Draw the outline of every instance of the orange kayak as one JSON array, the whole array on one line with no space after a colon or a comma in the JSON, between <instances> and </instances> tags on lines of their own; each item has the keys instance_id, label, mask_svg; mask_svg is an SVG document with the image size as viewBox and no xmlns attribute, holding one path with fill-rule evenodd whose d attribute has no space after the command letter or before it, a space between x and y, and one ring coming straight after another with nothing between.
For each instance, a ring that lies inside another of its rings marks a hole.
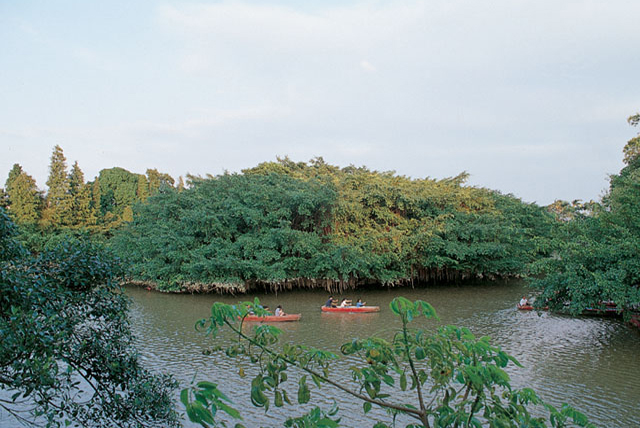
<instances>
[{"instance_id":1,"label":"orange kayak","mask_svg":"<svg viewBox=\"0 0 640 428\"><path fill-rule=\"evenodd\" d=\"M280 316L270 315L265 316L247 315L244 319L245 321L256 322L282 322L295 321L299 321L301 317L301 314L288 314Z\"/></svg>"},{"instance_id":2,"label":"orange kayak","mask_svg":"<svg viewBox=\"0 0 640 428\"><path fill-rule=\"evenodd\" d=\"M362 313L379 312L379 306L364 306L358 307L354 306L340 307L330 307L322 306L321 308L323 312L331 312L354 313Z\"/></svg>"}]
</instances>

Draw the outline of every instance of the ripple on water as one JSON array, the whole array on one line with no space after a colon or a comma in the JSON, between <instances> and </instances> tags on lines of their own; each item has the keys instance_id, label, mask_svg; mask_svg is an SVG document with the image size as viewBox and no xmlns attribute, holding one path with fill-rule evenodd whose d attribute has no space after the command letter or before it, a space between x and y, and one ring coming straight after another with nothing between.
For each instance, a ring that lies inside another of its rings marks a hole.
<instances>
[{"instance_id":1,"label":"ripple on water","mask_svg":"<svg viewBox=\"0 0 640 428\"><path fill-rule=\"evenodd\" d=\"M515 310L514 304L526 291L519 285L491 285L472 287L441 287L361 292L358 296L381 307L380 313L355 315L321 313L319 305L326 300L326 293L311 291L259 296L263 303L274 307L281 302L287 312L304 314L300 322L281 325L284 340L338 352L341 344L355 337L365 338L374 335L389 338L392 331L400 326L397 318L391 316L388 307L390 300L397 295L426 300L433 304L441 318L440 323L467 326L478 336L489 335L494 343L517 358L524 367L511 366L508 370L515 387L532 386L544 399L557 406L567 402L584 412L599 426L640 427L640 335L617 320L592 318L572 318L546 313L524 312ZM208 315L212 303L217 300L230 303L255 297L191 296L165 295L133 289L127 291L133 298L132 323L143 362L151 368L174 374L184 386L194 378L219 381L223 389L243 412L246 426L277 426L292 413L291 408L270 410L266 416L262 410L241 405L248 402L250 376L241 379L238 375L238 361L225 358L203 356L201 351L211 345L211 341L194 331L195 321ZM317 403L328 409L336 399L340 402L343 427L360 427L364 418L361 405L327 386L316 392L313 386ZM349 367L356 361L352 358L343 358L332 366L332 377L350 382ZM417 321L417 325L431 330L439 324L432 321ZM390 420L383 412L377 410L368 416L380 420ZM304 410L296 407L293 412L300 415Z\"/></svg>"}]
</instances>

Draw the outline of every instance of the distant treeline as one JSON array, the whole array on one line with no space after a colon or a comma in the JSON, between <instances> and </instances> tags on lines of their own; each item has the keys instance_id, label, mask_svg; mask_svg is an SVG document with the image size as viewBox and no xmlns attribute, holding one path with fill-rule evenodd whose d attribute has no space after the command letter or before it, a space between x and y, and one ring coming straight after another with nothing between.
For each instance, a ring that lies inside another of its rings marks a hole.
<instances>
[{"instance_id":1,"label":"distant treeline","mask_svg":"<svg viewBox=\"0 0 640 428\"><path fill-rule=\"evenodd\" d=\"M142 204L135 205L133 219L115 234L113 245L128 263L132 278L171 290L210 290L216 287L246 289L264 286L275 290L298 287L319 287L336 291L368 284L401 285L417 282L507 277L523 274L530 262L548 254L554 216L543 208L495 191L463 185L467 174L444 180L416 179L354 167L341 168L327 164L320 158L298 163L285 159L261 164L242 173L203 178L190 176L183 191L166 185Z\"/></svg>"},{"instance_id":2,"label":"distant treeline","mask_svg":"<svg viewBox=\"0 0 640 428\"><path fill-rule=\"evenodd\" d=\"M76 161L69 172L62 148L55 146L51 158L46 194L39 189L35 181L19 164L15 164L9 173L4 188L0 190L0 205L6 209L14 222L31 237L32 244L38 249L38 241L44 242L50 235L71 230L83 230L95 234L108 236L125 222L131 221L133 217L132 207L137 203L143 202L162 186L173 187L176 181L167 174L161 173L154 169L147 169L146 174L136 174L118 167L101 170L95 180L85 183L84 174ZM176 187L183 187L181 177Z\"/></svg>"},{"instance_id":3,"label":"distant treeline","mask_svg":"<svg viewBox=\"0 0 640 428\"><path fill-rule=\"evenodd\" d=\"M401 285L432 281L455 281L479 278L497 278L523 275L531 262L548 255L555 216L543 208L488 189L465 186L466 173L448 179L415 179L353 166L341 168L325 163L322 158L296 163L287 158L261 164L242 173L202 177L188 176L186 184L152 168L137 175L119 167L102 170L94 181L86 182L77 161L69 172L62 149L56 145L52 154L46 194L38 189L34 180L17 164L11 169L0 199L11 217L22 229L22 240L35 252L64 235L83 234L109 242L127 264L130 279L164 290L211 291L217 289L247 290L257 286L276 290L299 287L321 287L333 291L370 284Z\"/></svg>"}]
</instances>

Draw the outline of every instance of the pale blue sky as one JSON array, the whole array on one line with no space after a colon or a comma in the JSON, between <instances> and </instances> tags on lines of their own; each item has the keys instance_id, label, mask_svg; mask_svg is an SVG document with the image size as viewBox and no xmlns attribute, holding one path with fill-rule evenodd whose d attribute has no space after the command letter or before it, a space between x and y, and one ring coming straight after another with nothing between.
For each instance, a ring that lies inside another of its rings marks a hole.
<instances>
[{"instance_id":1,"label":"pale blue sky","mask_svg":"<svg viewBox=\"0 0 640 428\"><path fill-rule=\"evenodd\" d=\"M118 166L140 174L153 167L174 176L216 174L246 168L287 155L297 162L320 156L336 166L357 165L414 177L445 178L468 170L471 184L512 193L526 201L547 204L556 199L597 199L608 186L607 175L621 169L622 147L637 131L627 125L626 118L640 110L639 1L564 1L552 0L316 2L270 1L18 1L0 0L0 187L14 163L20 163L44 190L51 153L56 144L62 147L70 165L77 160L89 181L102 169Z\"/></svg>"}]
</instances>

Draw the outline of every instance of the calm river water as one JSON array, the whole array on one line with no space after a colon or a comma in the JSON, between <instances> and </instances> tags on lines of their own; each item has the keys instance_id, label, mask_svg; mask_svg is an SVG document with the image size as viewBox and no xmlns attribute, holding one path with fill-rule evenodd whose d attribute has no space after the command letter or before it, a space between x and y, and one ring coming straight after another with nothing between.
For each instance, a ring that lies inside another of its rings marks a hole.
<instances>
[{"instance_id":1,"label":"calm river water","mask_svg":"<svg viewBox=\"0 0 640 428\"><path fill-rule=\"evenodd\" d=\"M517 358L525 368L510 367L509 371L513 385L517 387L531 386L547 401L557 406L565 401L587 414L592 422L601 427L640 427L640 332L625 325L621 320L586 317L572 318L553 314L516 311L515 304L527 290L520 282L458 286L440 286L424 288L401 288L355 292L343 297L355 299L360 297L370 305L379 305L382 311L372 314L323 314L320 309L328 294L321 291L297 291L278 294L257 294L261 301L272 308L281 303L287 313L302 313L301 321L279 325L285 331L283 340L295 342L339 352L339 345L355 337L363 338L374 335L388 338L400 324L388 308L389 302L399 294L412 300L420 299L430 302L436 309L441 321L421 321L421 326L431 329L441 324L453 324L468 327L477 336L489 335L493 342ZM184 387L194 380L213 380L233 399L235 405L242 413L246 427L281 426L287 415L299 415L304 410L298 407L271 408L268 413L251 405L249 400L250 376L239 378L236 362L219 356L204 356L201 351L213 343L193 329L197 319L206 318L214 301L234 303L240 300L251 300L257 295L231 296L207 295L169 295L130 287L126 292L132 299L131 318L143 363L152 370L173 373ZM383 412L363 415L361 403L352 402L329 385L319 390L312 390L312 395L321 406L328 408L335 398L339 403L342 425L348 427L372 426L371 418L390 422ZM349 360L335 363L334 374L349 380ZM292 388L290 396L294 399L296 389Z\"/></svg>"}]
</instances>

